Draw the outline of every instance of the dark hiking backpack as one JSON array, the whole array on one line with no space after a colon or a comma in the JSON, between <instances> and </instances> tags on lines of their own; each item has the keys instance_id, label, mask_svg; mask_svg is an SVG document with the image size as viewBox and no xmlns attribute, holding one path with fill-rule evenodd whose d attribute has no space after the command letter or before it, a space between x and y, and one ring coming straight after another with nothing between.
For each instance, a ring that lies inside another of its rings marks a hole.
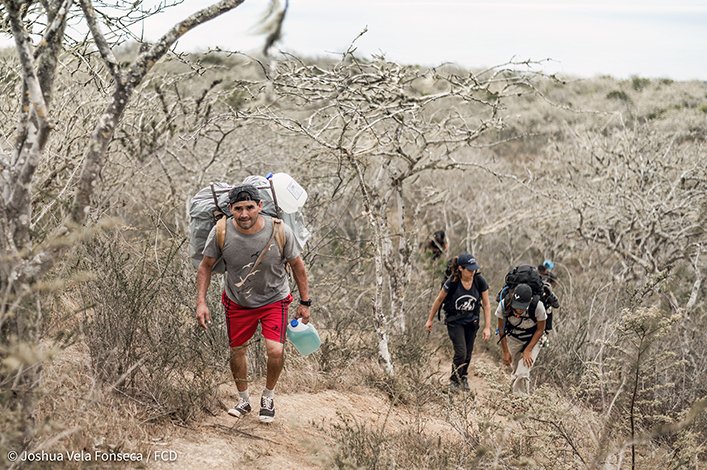
<instances>
[{"instance_id":1,"label":"dark hiking backpack","mask_svg":"<svg viewBox=\"0 0 707 470\"><path fill-rule=\"evenodd\" d=\"M550 332L553 328L553 314L552 309L556 309L560 308L559 300L550 287L549 283L544 282L543 289L543 294L540 299L545 307L547 313L547 317L545 329L546 332Z\"/></svg>"},{"instance_id":2,"label":"dark hiking backpack","mask_svg":"<svg viewBox=\"0 0 707 470\"><path fill-rule=\"evenodd\" d=\"M536 267L529 265L518 265L506 274L504 287L499 291L496 297L496 301L500 302L508 292L519 284L526 284L530 286L534 296L543 297L543 280L536 268Z\"/></svg>"},{"instance_id":3,"label":"dark hiking backpack","mask_svg":"<svg viewBox=\"0 0 707 470\"><path fill-rule=\"evenodd\" d=\"M538 301L542 302L547 314L545 328L545 332L548 333L553 330L553 313L552 309L560 308L560 304L558 298L553 292L548 284L544 282L543 285L543 290L541 295L537 295L533 292L533 297L528 311L530 318L536 321L535 312ZM512 288L506 289L505 286L502 290L504 302L504 312L507 316L509 314L508 307L510 300L510 296L512 293ZM497 300L500 301L497 296Z\"/></svg>"},{"instance_id":4,"label":"dark hiking backpack","mask_svg":"<svg viewBox=\"0 0 707 470\"><path fill-rule=\"evenodd\" d=\"M444 285L452 276L452 272L454 261L454 256L447 261L443 279L440 285L440 289L442 289ZM441 313L443 309L447 312L450 311L448 307L449 299L449 294L457 288L459 281L455 282L457 283L452 283L451 288L447 296L440 307L438 308L437 315L438 320L441 321Z\"/></svg>"},{"instance_id":5,"label":"dark hiking backpack","mask_svg":"<svg viewBox=\"0 0 707 470\"><path fill-rule=\"evenodd\" d=\"M445 316L449 316L454 310L454 306L452 302L453 294L461 283L461 282L458 278L455 282L450 275L446 280L442 282L441 289L444 285L450 279L450 287L444 300L438 311L438 320L442 321L441 320L441 311L444 310Z\"/></svg>"},{"instance_id":6,"label":"dark hiking backpack","mask_svg":"<svg viewBox=\"0 0 707 470\"><path fill-rule=\"evenodd\" d=\"M537 326L537 322L535 313L538 302L542 300L544 290L544 286L542 278L536 267L529 265L520 265L515 267L506 274L504 287L498 293L496 297L497 303L503 301L504 309L504 314L505 318L509 315L512 290L519 284L526 284L531 288L533 296L528 311L528 315L534 321L534 326L528 329L523 331L522 339L515 335L510 335L529 342L529 340L526 336L532 337ZM499 341L506 335L510 333L509 322L504 322L505 327L499 339Z\"/></svg>"},{"instance_id":7,"label":"dark hiking backpack","mask_svg":"<svg viewBox=\"0 0 707 470\"><path fill-rule=\"evenodd\" d=\"M446 315L451 311L452 311L454 306L451 303L451 295L457 288L461 281L457 280L458 281L451 281L450 288L444 300L438 309L437 314L437 319L442 322L441 313L443 309ZM444 279L440 286L441 290L447 281L447 280L451 280L451 275Z\"/></svg>"}]
</instances>

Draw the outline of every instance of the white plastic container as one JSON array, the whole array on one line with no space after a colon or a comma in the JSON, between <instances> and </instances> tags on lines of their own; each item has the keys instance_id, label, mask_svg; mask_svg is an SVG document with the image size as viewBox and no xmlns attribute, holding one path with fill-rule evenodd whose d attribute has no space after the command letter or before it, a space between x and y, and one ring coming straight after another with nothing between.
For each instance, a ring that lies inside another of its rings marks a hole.
<instances>
[{"instance_id":1,"label":"white plastic container","mask_svg":"<svg viewBox=\"0 0 707 470\"><path fill-rule=\"evenodd\" d=\"M276 173L268 176L272 183L273 188L275 192L276 203L281 208L283 212L290 214L297 212L304 204L308 196L306 190L301 186L289 175L285 173Z\"/></svg>"},{"instance_id":2,"label":"white plastic container","mask_svg":"<svg viewBox=\"0 0 707 470\"><path fill-rule=\"evenodd\" d=\"M299 322L297 319L293 319L287 326L287 337L301 355L306 356L315 352L320 349L321 343L319 335L311 322L306 324Z\"/></svg>"}]
</instances>

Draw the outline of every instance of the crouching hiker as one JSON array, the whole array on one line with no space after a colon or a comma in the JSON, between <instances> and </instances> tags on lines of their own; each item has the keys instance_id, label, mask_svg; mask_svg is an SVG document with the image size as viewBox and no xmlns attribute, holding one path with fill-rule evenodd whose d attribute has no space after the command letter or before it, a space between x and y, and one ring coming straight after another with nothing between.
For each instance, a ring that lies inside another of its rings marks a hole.
<instances>
[{"instance_id":1,"label":"crouching hiker","mask_svg":"<svg viewBox=\"0 0 707 470\"><path fill-rule=\"evenodd\" d=\"M504 364L511 367L512 371L511 391L529 394L530 382L530 372L537 358L540 348L539 340L543 335L547 317L544 305L538 295L534 295L530 286L526 284L518 284L501 298L495 314L498 319L498 329L500 333L500 343L503 355L502 359Z\"/></svg>"},{"instance_id":2,"label":"crouching hiker","mask_svg":"<svg viewBox=\"0 0 707 470\"><path fill-rule=\"evenodd\" d=\"M451 267L451 275L444 283L431 308L425 327L430 332L432 328L434 317L442 307L445 312L445 321L448 333L454 348L454 353L450 383L451 387L468 389L467 373L473 350L476 335L479 328L479 315L481 306L483 305L485 320L485 325L482 336L484 341L488 341L490 337L490 326L491 318L488 292L489 286L483 276L478 272L479 266L476 261L471 255L464 253L453 259Z\"/></svg>"}]
</instances>

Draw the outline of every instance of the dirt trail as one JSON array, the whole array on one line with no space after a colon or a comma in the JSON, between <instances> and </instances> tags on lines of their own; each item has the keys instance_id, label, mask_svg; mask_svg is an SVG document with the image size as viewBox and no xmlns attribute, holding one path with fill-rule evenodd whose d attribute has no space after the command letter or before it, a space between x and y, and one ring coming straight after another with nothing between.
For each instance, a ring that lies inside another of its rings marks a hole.
<instances>
[{"instance_id":1,"label":"dirt trail","mask_svg":"<svg viewBox=\"0 0 707 470\"><path fill-rule=\"evenodd\" d=\"M370 426L382 426L385 421L386 429L393 431L411 427L418 417L410 406L397 406L390 410L390 401L376 391L364 389L365 394L348 391L326 390L315 393L277 393L275 400L277 413L275 422L268 425L259 423L257 416L257 402L262 385L254 384L251 388L251 401L255 404L253 413L241 419L232 418L224 411L199 423L195 428L181 432L161 444L164 449L177 451L177 462L170 463L151 462L148 468L187 468L202 469L225 468L270 469L316 469L333 467L336 445L332 426L341 422L342 416ZM440 435L454 440L459 437L443 416L435 417L435 413L423 412L425 432L429 435ZM485 380L475 375L470 382L476 401L486 399L490 392ZM474 359L475 367L482 372L498 367L486 356L482 354ZM224 402L230 404L233 396L233 385L224 392ZM440 361L440 380L444 381L448 364Z\"/></svg>"},{"instance_id":2,"label":"dirt trail","mask_svg":"<svg viewBox=\"0 0 707 470\"><path fill-rule=\"evenodd\" d=\"M339 422L339 413L367 422L375 422L383 417L387 411L387 404L380 398L328 390L316 393L277 394L276 399L276 421L268 425L260 424L257 418L257 404L252 414L242 419L233 418L224 412L201 423L195 430L175 439L164 447L178 453L179 468L251 468L255 469L330 468L334 453L334 441L329 431L332 422ZM175 467L167 464L156 464L152 468ZM256 394L251 400L259 399Z\"/></svg>"}]
</instances>

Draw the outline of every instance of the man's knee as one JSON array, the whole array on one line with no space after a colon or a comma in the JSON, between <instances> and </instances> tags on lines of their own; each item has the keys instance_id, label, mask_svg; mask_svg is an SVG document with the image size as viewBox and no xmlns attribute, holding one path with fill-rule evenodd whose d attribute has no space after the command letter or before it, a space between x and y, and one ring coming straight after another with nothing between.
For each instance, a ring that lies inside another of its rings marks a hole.
<instances>
[{"instance_id":1,"label":"man's knee","mask_svg":"<svg viewBox=\"0 0 707 470\"><path fill-rule=\"evenodd\" d=\"M232 347L231 348L231 357L235 357L236 358L245 356L247 352L247 346L246 344L238 346Z\"/></svg>"},{"instance_id":2,"label":"man's knee","mask_svg":"<svg viewBox=\"0 0 707 470\"><path fill-rule=\"evenodd\" d=\"M266 341L266 352L268 359L274 360L278 360L284 358L284 344L277 342Z\"/></svg>"}]
</instances>

